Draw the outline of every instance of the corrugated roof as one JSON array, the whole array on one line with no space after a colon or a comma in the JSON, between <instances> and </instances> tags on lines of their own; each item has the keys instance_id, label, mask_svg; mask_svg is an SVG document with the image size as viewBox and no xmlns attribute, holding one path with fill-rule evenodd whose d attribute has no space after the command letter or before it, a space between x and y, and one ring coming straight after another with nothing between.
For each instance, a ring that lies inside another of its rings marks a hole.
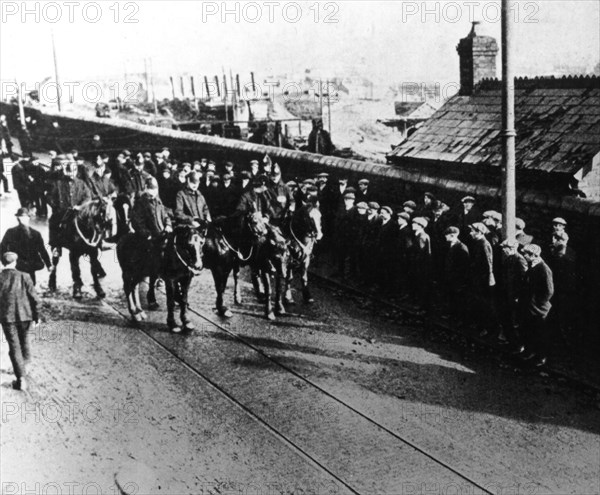
<instances>
[{"instance_id":1,"label":"corrugated roof","mask_svg":"<svg viewBox=\"0 0 600 495\"><path fill-rule=\"evenodd\" d=\"M572 77L560 79L549 78L515 79L515 126L517 131L516 146L517 168L540 171L573 174L585 165L600 151L600 77ZM497 80L485 80L477 86L472 96L454 96L442 107L409 138L388 155L392 160L402 158L444 161L458 163L474 163L484 166L501 166L501 82Z\"/></svg>"}]
</instances>

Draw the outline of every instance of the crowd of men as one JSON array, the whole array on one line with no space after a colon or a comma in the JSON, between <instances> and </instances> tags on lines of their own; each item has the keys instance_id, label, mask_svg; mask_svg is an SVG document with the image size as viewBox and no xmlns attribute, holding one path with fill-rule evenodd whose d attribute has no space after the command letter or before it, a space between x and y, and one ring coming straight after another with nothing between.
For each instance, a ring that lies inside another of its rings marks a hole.
<instances>
[{"instance_id":1,"label":"crowd of men","mask_svg":"<svg viewBox=\"0 0 600 495\"><path fill-rule=\"evenodd\" d=\"M331 255L339 277L348 278L389 295L413 299L423 313L432 310L432 294L443 294L444 313L480 333L512 346L515 353L537 366L545 364L548 319L562 331L568 331L570 324L569 311L577 286L575 255L568 246L567 221L556 217L548 230L548 242L535 243L525 231L525 222L518 218L516 241L501 241L502 216L496 211L479 212L474 196L465 196L456 208L451 208L427 192L418 203L408 199L398 211L377 202L368 179L363 178L353 187L345 177L334 178L325 173L302 179L283 181L280 167L268 158L250 161L248 170L239 170L233 162L218 163L205 159L186 163L172 158L168 148L155 153L122 151L112 158L101 153L84 161L75 150L65 154L50 153L52 159L49 170L35 159L23 159L12 168L13 184L22 206L17 215L19 226L6 232L1 244L1 253L17 253L17 269L29 273L35 282L35 271L53 265L28 221L30 214L46 217L51 206L49 225L52 258L61 256L60 225L70 213L92 199L109 198L113 203L120 219L114 240L124 233L134 231L151 240L180 222L197 228L201 223L241 217L251 209L260 213L276 226L291 212L305 204L319 205L322 213L324 236L316 251L317 261L323 261ZM49 289L56 290L56 274L51 271ZM93 267L99 277L106 276L100 263Z\"/></svg>"}]
</instances>

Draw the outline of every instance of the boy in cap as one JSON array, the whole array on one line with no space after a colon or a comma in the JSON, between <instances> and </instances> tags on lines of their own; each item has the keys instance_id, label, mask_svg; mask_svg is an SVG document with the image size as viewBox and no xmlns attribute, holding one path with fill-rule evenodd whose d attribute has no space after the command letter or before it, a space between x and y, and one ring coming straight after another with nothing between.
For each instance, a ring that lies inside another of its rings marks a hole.
<instances>
[{"instance_id":1,"label":"boy in cap","mask_svg":"<svg viewBox=\"0 0 600 495\"><path fill-rule=\"evenodd\" d=\"M203 195L199 190L200 182L200 178L197 172L190 172L187 177L187 184L186 188L178 192L176 198L176 205L174 215L177 222L189 225L195 228L200 227L202 221L211 222L211 217L209 208Z\"/></svg>"},{"instance_id":2,"label":"boy in cap","mask_svg":"<svg viewBox=\"0 0 600 495\"><path fill-rule=\"evenodd\" d=\"M473 314L475 322L480 332L481 337L486 336L492 328L497 328L496 314L494 309L493 298L493 289L496 284L493 268L493 249L486 237L490 230L480 221L470 225L472 242L470 247L471 259L472 292Z\"/></svg>"},{"instance_id":3,"label":"boy in cap","mask_svg":"<svg viewBox=\"0 0 600 495\"><path fill-rule=\"evenodd\" d=\"M372 195L369 189L369 179L363 178L358 181L358 190L356 194L358 202L362 202L369 203L372 199Z\"/></svg>"},{"instance_id":4,"label":"boy in cap","mask_svg":"<svg viewBox=\"0 0 600 495\"><path fill-rule=\"evenodd\" d=\"M378 281L381 292L388 294L392 292L398 269L397 252L397 247L399 231L396 222L392 221L393 210L388 206L383 206L380 211L381 223L377 244L378 249L377 270Z\"/></svg>"},{"instance_id":5,"label":"boy in cap","mask_svg":"<svg viewBox=\"0 0 600 495\"><path fill-rule=\"evenodd\" d=\"M432 274L431 241L429 236L425 230L429 223L427 219L423 217L416 217L412 219L412 228L414 237L414 241L411 252L410 261L411 273L414 290L413 294L419 307L419 311L423 313L429 311L432 285Z\"/></svg>"},{"instance_id":6,"label":"boy in cap","mask_svg":"<svg viewBox=\"0 0 600 495\"><path fill-rule=\"evenodd\" d=\"M35 272L44 268L44 265L50 271L52 266L51 261L45 246L41 233L29 226L30 218L29 211L25 208L19 208L16 215L19 225L7 230L0 244L0 254L7 252L14 252L18 254L17 270L27 273L31 276L32 281L35 286L36 280Z\"/></svg>"},{"instance_id":7,"label":"boy in cap","mask_svg":"<svg viewBox=\"0 0 600 495\"><path fill-rule=\"evenodd\" d=\"M406 297L409 288L408 279L408 272L409 268L408 257L411 251L413 242L413 235L411 227L411 218L409 214L402 210L396 213L396 222L398 226L397 259L398 264L397 277L398 288L402 295L402 297Z\"/></svg>"},{"instance_id":8,"label":"boy in cap","mask_svg":"<svg viewBox=\"0 0 600 495\"><path fill-rule=\"evenodd\" d=\"M2 263L5 267L0 273L0 322L9 347L9 354L16 380L12 383L12 387L17 390L27 390L27 374L26 365L30 358L29 334L32 321L36 326L39 320L38 309L39 303L35 288L29 275L17 270L18 254L9 251L2 254Z\"/></svg>"},{"instance_id":9,"label":"boy in cap","mask_svg":"<svg viewBox=\"0 0 600 495\"><path fill-rule=\"evenodd\" d=\"M498 297L500 306L501 322L503 330L503 334L505 338L503 342L509 344L515 348L517 354L524 351L518 329L519 323L519 299L522 293L526 274L528 266L526 260L518 251L519 243L515 240L505 240L500 245L502 250L501 271L501 282Z\"/></svg>"},{"instance_id":10,"label":"boy in cap","mask_svg":"<svg viewBox=\"0 0 600 495\"><path fill-rule=\"evenodd\" d=\"M533 242L533 237L525 233L526 224L524 220L520 218L515 218L515 224L516 232L515 237L520 246L521 251L524 247Z\"/></svg>"},{"instance_id":11,"label":"boy in cap","mask_svg":"<svg viewBox=\"0 0 600 495\"><path fill-rule=\"evenodd\" d=\"M355 196L354 192L345 192L343 196L343 205L338 211L336 219L336 248L334 252L334 258L336 259L337 271L334 275L342 278L346 277L345 269L346 265L346 261L350 253L350 247L355 237L356 233L354 227L354 220L355 214L354 210Z\"/></svg>"},{"instance_id":12,"label":"boy in cap","mask_svg":"<svg viewBox=\"0 0 600 495\"><path fill-rule=\"evenodd\" d=\"M527 361L532 360L535 367L542 367L546 362L546 320L552 306L551 301L554 291L553 275L551 270L541 258L541 248L533 243L523 247L523 254L529 265L525 280L524 294L522 304L524 319L522 326L527 355L523 358Z\"/></svg>"},{"instance_id":13,"label":"boy in cap","mask_svg":"<svg viewBox=\"0 0 600 495\"><path fill-rule=\"evenodd\" d=\"M448 309L450 313L465 322L465 304L466 296L469 280L470 254L467 246L459 240L460 229L455 226L450 226L445 231L445 239L448 245L444 265L444 278L445 286L448 297Z\"/></svg>"}]
</instances>

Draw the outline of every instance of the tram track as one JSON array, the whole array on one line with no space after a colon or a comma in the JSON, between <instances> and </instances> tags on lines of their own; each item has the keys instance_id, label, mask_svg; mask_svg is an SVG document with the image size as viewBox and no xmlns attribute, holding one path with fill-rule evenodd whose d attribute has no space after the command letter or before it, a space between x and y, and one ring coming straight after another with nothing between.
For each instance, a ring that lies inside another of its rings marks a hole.
<instances>
[{"instance_id":1,"label":"tram track","mask_svg":"<svg viewBox=\"0 0 600 495\"><path fill-rule=\"evenodd\" d=\"M417 456L422 456L469 485L469 491L464 493L485 494L490 494L494 493L485 486L446 462L442 459L413 441L387 427L336 395L331 393L315 382L269 354L244 336L226 327L219 321L200 310L190 305L189 311L228 337L247 348L291 376L301 381L318 393L339 405L353 415L365 421L385 435L409 449ZM156 345L168 353L190 371L233 404L251 417L316 468L325 473L351 493L357 494L364 493L350 481L335 473L334 469L327 465L327 460L320 459L292 438L281 431L246 405L200 369L181 357L177 352L147 330L142 325L137 329ZM111 302L104 302L129 322L129 315L115 304Z\"/></svg>"}]
</instances>

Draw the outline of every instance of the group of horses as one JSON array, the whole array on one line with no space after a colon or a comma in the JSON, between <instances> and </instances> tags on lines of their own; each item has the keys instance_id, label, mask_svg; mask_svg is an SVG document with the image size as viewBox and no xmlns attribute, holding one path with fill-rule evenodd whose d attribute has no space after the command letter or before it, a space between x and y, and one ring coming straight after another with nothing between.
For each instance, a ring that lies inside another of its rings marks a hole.
<instances>
[{"instance_id":1,"label":"group of horses","mask_svg":"<svg viewBox=\"0 0 600 495\"><path fill-rule=\"evenodd\" d=\"M132 322L137 324L148 318L140 302L139 285L148 279L147 307L150 311L159 309L155 292L156 282L160 279L164 281L167 303L167 326L174 332L194 330L188 315L188 294L193 277L206 268L212 272L216 293L216 310L221 317L232 317L232 312L223 300L229 277L233 272L235 304L242 304L239 281L240 268L249 266L254 293L263 304L266 319L271 320L286 313L286 304L293 304L291 285L294 272L299 273L304 303L313 302L308 285L308 270L314 247L321 232L319 205L307 204L298 211L290 213L276 225L272 225L259 211L251 211L241 218L229 218L211 223L202 223L198 228L181 224L152 243L147 242L134 232L124 234L117 240L116 255L122 272L123 286ZM94 286L99 297L105 295L100 285L98 256L100 244L114 232L114 210L109 201L100 199L88 202L64 222L62 236L64 247L69 248L74 286L80 285L79 258L83 255L89 257ZM176 323L175 305L178 304L181 324Z\"/></svg>"}]
</instances>

